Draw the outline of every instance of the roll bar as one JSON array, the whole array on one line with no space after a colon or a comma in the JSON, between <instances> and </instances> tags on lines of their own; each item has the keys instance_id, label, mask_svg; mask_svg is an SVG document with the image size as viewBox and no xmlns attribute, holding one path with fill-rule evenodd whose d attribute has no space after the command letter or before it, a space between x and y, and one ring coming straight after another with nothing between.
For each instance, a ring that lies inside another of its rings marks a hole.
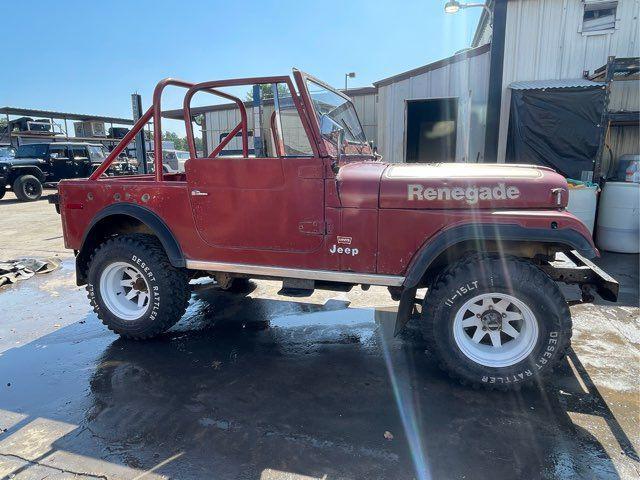
<instances>
[{"instance_id":1,"label":"roll bar","mask_svg":"<svg viewBox=\"0 0 640 480\"><path fill-rule=\"evenodd\" d=\"M211 158L217 156L220 152L233 138L238 132L242 131L242 142L243 156L248 157L248 132L246 108L243 102L238 98L215 89L217 87L238 86L250 84L263 84L286 83L293 95L294 90L289 76L274 76L272 77L255 77L225 80L218 80L199 83L190 87L185 95L183 106L183 111L187 140L192 158L196 158L196 153L195 144L191 122L191 108L190 104L193 96L199 91L205 91L232 100L238 105L241 115L241 122L230 132L225 137L209 156Z\"/></svg>"},{"instance_id":2,"label":"roll bar","mask_svg":"<svg viewBox=\"0 0 640 480\"><path fill-rule=\"evenodd\" d=\"M193 83L171 78L165 78L156 85L153 95L153 104L135 123L129 132L125 135L97 169L87 179L97 181L108 169L117 157L144 127L146 123L153 119L154 144L154 175L156 181L163 181L162 160L162 121L161 100L164 89L168 86L175 86L187 88L183 104L183 113L189 151L191 158L197 158L191 115L191 108L190 104L193 96L200 90L235 102L240 110L241 120L211 153L208 158L216 157L222 150L238 133L242 131L242 148L243 156L248 157L248 115L243 101L237 97L218 90L217 87L239 86L251 84L272 84L283 83L287 85L291 93L293 101L300 115L300 119L307 134L310 139L317 137L316 133L312 129L305 108L304 94L300 99L289 76L272 76L270 77L254 77ZM319 155L318 146L315 141L310 143L315 155ZM282 147L276 140L276 146L278 154L282 154ZM298 71L294 69L294 76L299 75ZM300 84L297 77L296 82Z\"/></svg>"},{"instance_id":3,"label":"roll bar","mask_svg":"<svg viewBox=\"0 0 640 480\"><path fill-rule=\"evenodd\" d=\"M154 161L155 177L156 181L162 181L162 140L161 117L161 99L164 89L168 86L177 86L185 88L190 88L195 84L188 82L170 78L165 78L158 83L154 90L152 106L136 122L132 128L110 153L100 166L87 178L90 180L98 180L101 175L105 173L116 158L144 127L149 120L153 117L154 141Z\"/></svg>"},{"instance_id":4,"label":"roll bar","mask_svg":"<svg viewBox=\"0 0 640 480\"><path fill-rule=\"evenodd\" d=\"M237 126L228 134L225 137L209 156L209 158L214 158L231 140L238 132L242 130L242 149L244 158L248 156L248 125L246 108L244 104L239 98L213 88L195 88L203 84L199 84L190 88L185 95L183 112L185 121L185 127L187 135L187 141L191 157L196 159L197 155L191 120L191 116L190 103L196 92L201 90L233 101L237 104L240 111L241 120Z\"/></svg>"}]
</instances>

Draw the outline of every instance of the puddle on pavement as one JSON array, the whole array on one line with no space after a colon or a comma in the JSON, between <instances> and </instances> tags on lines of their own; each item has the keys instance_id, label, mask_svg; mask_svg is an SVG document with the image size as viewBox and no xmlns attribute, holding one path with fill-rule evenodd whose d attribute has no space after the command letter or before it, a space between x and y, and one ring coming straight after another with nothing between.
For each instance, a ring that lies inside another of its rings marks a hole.
<instances>
[{"instance_id":1,"label":"puddle on pavement","mask_svg":"<svg viewBox=\"0 0 640 480\"><path fill-rule=\"evenodd\" d=\"M5 351L0 357L0 427L9 428L6 439L38 417L77 426L72 432L63 431L53 448L109 463L150 467L182 450L183 458L160 469L160 473L178 478L239 477L248 464L260 470L277 467L318 477L373 478L413 478L416 458L421 451L433 478L533 478L542 474L547 478L623 478L631 469L620 469L621 458L631 464L638 455L622 427L592 383L585 392L568 366L560 368L553 383L545 389L508 394L478 391L459 386L439 371L420 340L388 337L396 312L350 305L345 296L318 296L293 300L272 295L273 290L261 285L260 295L235 295L209 288L195 293L186 315L173 330L153 341L127 342L108 332L89 310L84 291L56 287L60 280L53 278L18 285L14 314L23 319L18 329L33 328L38 337ZM54 301L65 310L63 327L52 332L44 331L41 320ZM57 274L66 279L73 267L66 262ZM18 424L11 412L21 412L28 419ZM633 406L632 398L606 396ZM54 300L47 285L60 294ZM575 358L579 376L584 370ZM393 440L386 439L385 432L392 432ZM585 321L597 323L594 315Z\"/></svg>"}]
</instances>

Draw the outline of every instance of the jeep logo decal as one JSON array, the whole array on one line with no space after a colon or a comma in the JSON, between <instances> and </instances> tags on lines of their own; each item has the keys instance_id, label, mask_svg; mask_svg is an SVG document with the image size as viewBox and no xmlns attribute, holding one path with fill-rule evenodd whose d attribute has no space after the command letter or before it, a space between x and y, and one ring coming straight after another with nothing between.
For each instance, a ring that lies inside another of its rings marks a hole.
<instances>
[{"instance_id":1,"label":"jeep logo decal","mask_svg":"<svg viewBox=\"0 0 640 480\"><path fill-rule=\"evenodd\" d=\"M357 248L344 247L339 247L335 244L333 244L329 250L330 255L331 254L337 254L354 256L358 255L359 251Z\"/></svg>"},{"instance_id":2,"label":"jeep logo decal","mask_svg":"<svg viewBox=\"0 0 640 480\"><path fill-rule=\"evenodd\" d=\"M515 186L506 186L505 183L500 183L494 187L479 187L475 186L469 187L425 187L420 184L409 184L407 187L407 199L410 201L416 200L437 201L447 200L464 201L471 205L475 204L480 200L499 200L516 199L520 197L520 190Z\"/></svg>"}]
</instances>

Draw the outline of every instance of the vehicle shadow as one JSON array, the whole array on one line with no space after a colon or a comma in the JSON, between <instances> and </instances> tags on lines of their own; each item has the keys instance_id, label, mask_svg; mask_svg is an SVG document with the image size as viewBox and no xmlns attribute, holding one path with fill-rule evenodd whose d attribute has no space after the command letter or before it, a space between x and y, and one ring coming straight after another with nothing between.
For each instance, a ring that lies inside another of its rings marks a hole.
<instances>
[{"instance_id":1,"label":"vehicle shadow","mask_svg":"<svg viewBox=\"0 0 640 480\"><path fill-rule=\"evenodd\" d=\"M10 205L14 204L27 203L48 202L49 197L57 193L57 189L45 189L42 194L40 198L34 202L25 202L17 199L13 193L8 189L4 197L0 199L0 205Z\"/></svg>"},{"instance_id":2,"label":"vehicle shadow","mask_svg":"<svg viewBox=\"0 0 640 480\"><path fill-rule=\"evenodd\" d=\"M326 305L244 297L209 289L197 293L183 321L164 336L145 343L114 339L99 326L84 328L76 323L31 343L5 352L0 359L0 381L19 371L22 379L10 395L0 395L0 411L14 412L21 417L0 436L0 455L18 446L22 433L43 418L55 423L59 433L46 449L28 449L32 457L10 474L26 472L66 452L88 463L97 458L116 468L126 466L175 478L278 478L278 471L292 478L492 478L621 478L604 445L569 418L574 411L604 419L624 455L637 461L637 453L573 351L569 356L578 376L568 364L561 366L557 381L545 388L509 393L479 391L460 386L439 371L416 331L410 328L401 339L392 337L391 312L349 308L342 301L329 301ZM86 322L97 322L92 314Z\"/></svg>"}]
</instances>

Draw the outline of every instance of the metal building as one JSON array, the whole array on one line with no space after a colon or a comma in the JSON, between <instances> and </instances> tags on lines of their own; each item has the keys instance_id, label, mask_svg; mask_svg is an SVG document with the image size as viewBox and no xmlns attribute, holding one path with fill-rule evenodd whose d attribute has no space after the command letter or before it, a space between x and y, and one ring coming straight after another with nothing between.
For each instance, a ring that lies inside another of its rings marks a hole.
<instances>
[{"instance_id":1,"label":"metal building","mask_svg":"<svg viewBox=\"0 0 640 480\"><path fill-rule=\"evenodd\" d=\"M505 161L511 91L510 86L517 81L577 79L607 64L609 57L640 57L640 24L638 18L640 14L640 0L508 0L506 4L506 23L504 27L504 43L498 151L498 161ZM623 81L612 83L609 104L609 112L640 112L640 90L636 76ZM638 128L613 127L609 133L615 157L627 153L639 153ZM472 45L477 46L491 41L492 29L490 16L483 11ZM495 0L490 0L489 7L494 8Z\"/></svg>"},{"instance_id":2,"label":"metal building","mask_svg":"<svg viewBox=\"0 0 640 480\"><path fill-rule=\"evenodd\" d=\"M504 162L509 128L511 87L521 81L539 81L534 88L544 88L545 81L572 80L565 85L582 84L585 78L592 78L595 71L604 67L612 57L639 57L640 51L639 0L488 0L490 14L483 10L470 50L420 68L376 82L378 90L378 146L387 161L493 161ZM640 110L640 91L637 74L624 75L624 81L611 81L607 115L602 121L609 127L604 135L614 157L640 151L636 116ZM432 104L437 111L437 102L448 104L439 119L429 119L429 113L419 107ZM413 114L412 109L426 117L422 118ZM417 136L423 144L415 145Z\"/></svg>"},{"instance_id":3,"label":"metal building","mask_svg":"<svg viewBox=\"0 0 640 480\"><path fill-rule=\"evenodd\" d=\"M444 161L475 162L483 160L484 138L484 125L486 113L489 59L489 45L484 45L374 83L378 90L378 126L377 139L378 149L386 161L393 162Z\"/></svg>"},{"instance_id":4,"label":"metal building","mask_svg":"<svg viewBox=\"0 0 640 480\"><path fill-rule=\"evenodd\" d=\"M627 153L639 153L638 113L640 109L640 91L637 72L632 69L622 75L612 74L610 83L606 78L613 58L640 57L640 0L488 0L488 9L483 10L470 48L442 60L374 82L374 86L349 90L368 139L373 141L386 161L393 162L504 162L510 121L512 88L562 88L574 86L597 88L607 84L608 108L603 114L600 145L606 144L613 159ZM239 121L239 113L234 104L195 108L194 113L204 113L202 128L206 150L211 151ZM592 154L594 166L602 152L601 148ZM265 114L274 108L265 101ZM271 134L265 125L267 138ZM595 79L601 84L588 83Z\"/></svg>"}]
</instances>

